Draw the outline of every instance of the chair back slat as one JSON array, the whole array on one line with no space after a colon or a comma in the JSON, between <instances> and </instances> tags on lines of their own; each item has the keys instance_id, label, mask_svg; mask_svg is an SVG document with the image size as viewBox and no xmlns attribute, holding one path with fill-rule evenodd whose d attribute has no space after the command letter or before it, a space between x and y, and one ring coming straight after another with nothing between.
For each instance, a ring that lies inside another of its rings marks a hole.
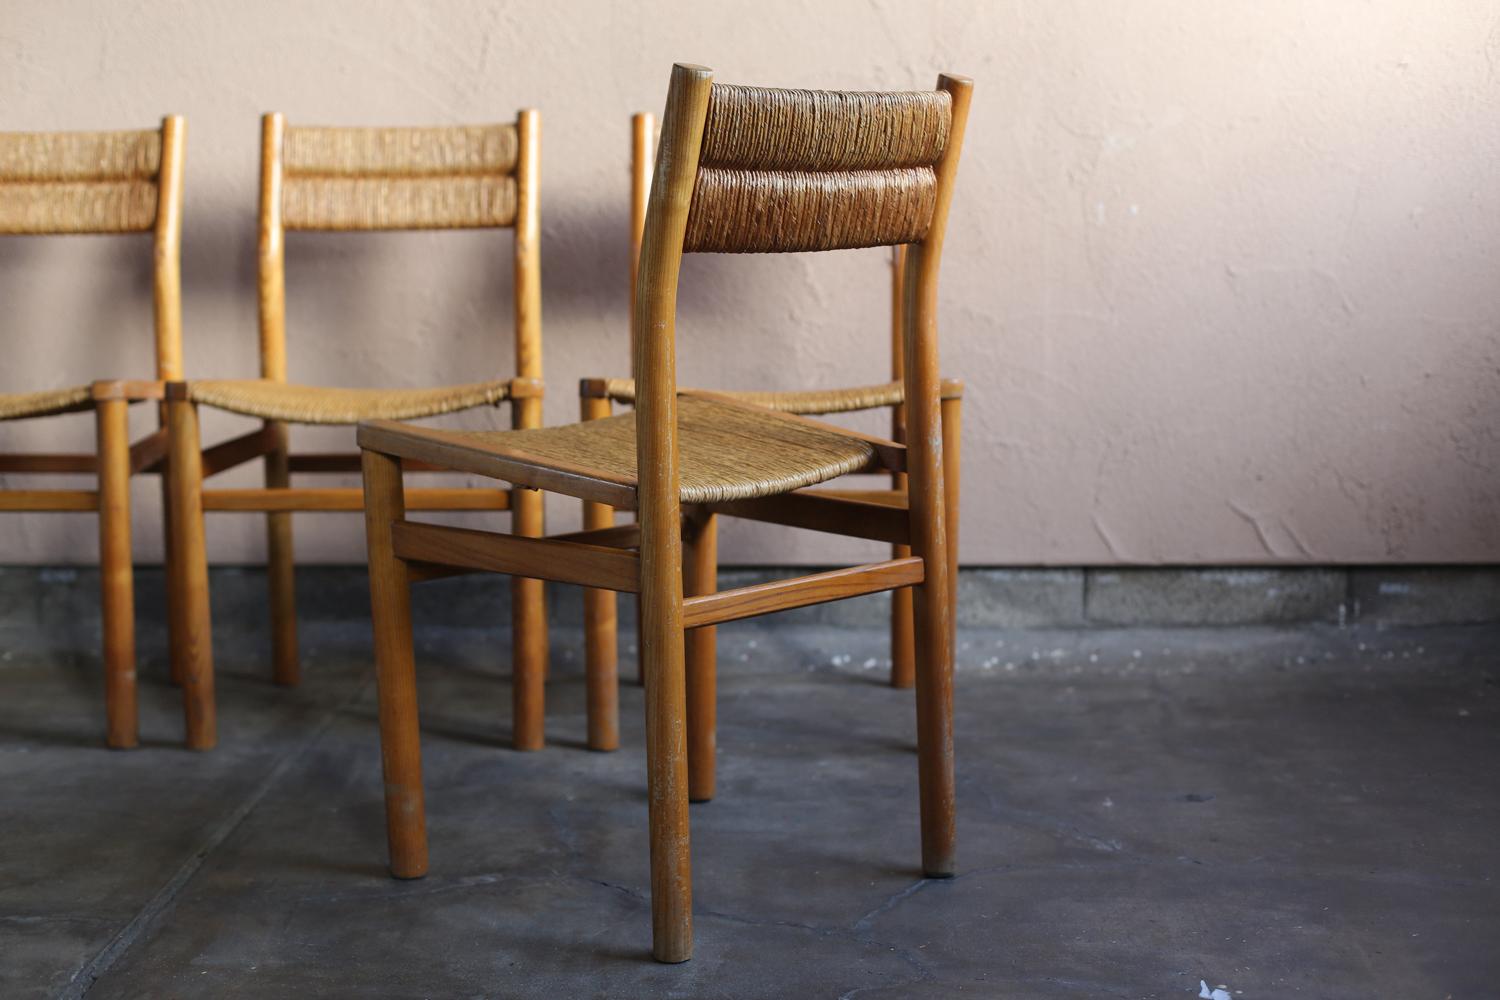
<instances>
[{"instance_id":1,"label":"chair back slat","mask_svg":"<svg viewBox=\"0 0 1500 1000\"><path fill-rule=\"evenodd\" d=\"M156 223L162 142L160 130L110 132L30 133L0 133L0 234L122 233L150 231Z\"/></svg>"},{"instance_id":2,"label":"chair back slat","mask_svg":"<svg viewBox=\"0 0 1500 1000\"><path fill-rule=\"evenodd\" d=\"M519 141L515 124L416 128L359 128L287 127L283 147L283 223L287 229L330 230L436 229L511 226L516 220Z\"/></svg>"},{"instance_id":3,"label":"chair back slat","mask_svg":"<svg viewBox=\"0 0 1500 1000\"><path fill-rule=\"evenodd\" d=\"M934 166L941 158L951 126L951 96L945 91L884 93L787 90L714 84L711 90L684 250L692 252L801 252L903 244L922 240L931 222L936 198Z\"/></svg>"},{"instance_id":4,"label":"chair back slat","mask_svg":"<svg viewBox=\"0 0 1500 1000\"><path fill-rule=\"evenodd\" d=\"M330 230L337 231L508 227L515 222L517 197L515 178L477 175L396 177L289 176L285 179L283 193L283 222L288 230Z\"/></svg>"}]
</instances>

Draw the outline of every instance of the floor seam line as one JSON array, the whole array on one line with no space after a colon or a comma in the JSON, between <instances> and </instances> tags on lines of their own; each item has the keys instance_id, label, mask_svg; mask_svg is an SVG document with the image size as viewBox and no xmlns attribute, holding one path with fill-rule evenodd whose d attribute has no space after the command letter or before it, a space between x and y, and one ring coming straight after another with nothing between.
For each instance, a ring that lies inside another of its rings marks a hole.
<instances>
[{"instance_id":1,"label":"floor seam line","mask_svg":"<svg viewBox=\"0 0 1500 1000\"><path fill-rule=\"evenodd\" d=\"M371 682L366 680L353 695L329 709L305 739L278 760L244 800L210 831L207 836L170 878L152 896L129 922L91 959L78 969L58 996L58 1000L81 1000L93 987L152 927L171 906L212 854L235 832L292 766L308 753L330 726L337 715L363 697Z\"/></svg>"}]
</instances>

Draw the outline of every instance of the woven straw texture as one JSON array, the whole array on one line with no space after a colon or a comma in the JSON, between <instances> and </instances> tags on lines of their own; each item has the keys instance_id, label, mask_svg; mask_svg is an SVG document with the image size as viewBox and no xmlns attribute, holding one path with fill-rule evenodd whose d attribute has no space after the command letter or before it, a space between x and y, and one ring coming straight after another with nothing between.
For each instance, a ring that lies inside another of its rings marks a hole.
<instances>
[{"instance_id":1,"label":"woven straw texture","mask_svg":"<svg viewBox=\"0 0 1500 1000\"><path fill-rule=\"evenodd\" d=\"M868 466L875 453L868 441L773 413L687 396L678 398L678 421L681 502L706 503L770 496L823 482ZM591 470L610 478L637 481L635 415L623 415L557 427L501 432L476 432L450 435L453 440L472 443L484 451L499 452L546 466L548 458Z\"/></svg>"},{"instance_id":2,"label":"woven straw texture","mask_svg":"<svg viewBox=\"0 0 1500 1000\"><path fill-rule=\"evenodd\" d=\"M877 170L935 164L940 157L949 134L952 98L944 91L918 92L843 92L777 89L714 84L711 91L699 165L761 170L822 171Z\"/></svg>"},{"instance_id":3,"label":"woven straw texture","mask_svg":"<svg viewBox=\"0 0 1500 1000\"><path fill-rule=\"evenodd\" d=\"M352 425L362 420L383 419L402 420L433 416L488 405L497 405L510 397L510 381L496 381L435 388L397 389L365 389L317 387L264 380L203 380L189 383L189 397L197 403L253 417L302 424Z\"/></svg>"},{"instance_id":4,"label":"woven straw texture","mask_svg":"<svg viewBox=\"0 0 1500 1000\"><path fill-rule=\"evenodd\" d=\"M325 176L289 177L283 184L283 220L289 230L368 230L469 228L513 225L516 214L516 185L513 178L505 176L458 175L450 176L348 178Z\"/></svg>"},{"instance_id":5,"label":"woven straw texture","mask_svg":"<svg viewBox=\"0 0 1500 1000\"><path fill-rule=\"evenodd\" d=\"M85 385L61 389L19 393L0 393L0 420L9 420L50 415L89 409L92 405L91 386Z\"/></svg>"},{"instance_id":6,"label":"woven straw texture","mask_svg":"<svg viewBox=\"0 0 1500 1000\"><path fill-rule=\"evenodd\" d=\"M921 240L929 227L935 202L935 177L931 168L942 155L951 124L951 99L946 92L864 93L778 89L713 85L710 98L684 248L693 252L800 252L902 244Z\"/></svg>"},{"instance_id":7,"label":"woven straw texture","mask_svg":"<svg viewBox=\"0 0 1500 1000\"><path fill-rule=\"evenodd\" d=\"M286 130L283 149L283 221L287 229L346 230L468 228L512 225L518 208L515 178L519 139L515 125L419 128L355 128L291 127Z\"/></svg>"},{"instance_id":8,"label":"woven straw texture","mask_svg":"<svg viewBox=\"0 0 1500 1000\"><path fill-rule=\"evenodd\" d=\"M153 228L157 205L156 176L160 169L161 137L158 130L90 133L0 133L0 234L139 232Z\"/></svg>"},{"instance_id":9,"label":"woven straw texture","mask_svg":"<svg viewBox=\"0 0 1500 1000\"><path fill-rule=\"evenodd\" d=\"M745 391L713 390L718 394L780 412L804 415L844 413L899 405L904 402L904 385L898 381L885 384L837 389L770 391ZM612 378L604 380L604 393L610 400L634 404L636 396L635 382L631 379ZM963 392L962 382L945 378L941 384L942 399L961 399Z\"/></svg>"},{"instance_id":10,"label":"woven straw texture","mask_svg":"<svg viewBox=\"0 0 1500 1000\"><path fill-rule=\"evenodd\" d=\"M836 172L749 171L708 168L699 170L684 248L691 252L803 252L905 244L921 240L930 224L936 196L935 175L929 166L897 169Z\"/></svg>"},{"instance_id":11,"label":"woven straw texture","mask_svg":"<svg viewBox=\"0 0 1500 1000\"><path fill-rule=\"evenodd\" d=\"M288 126L284 136L283 163L288 175L367 176L403 176L481 174L502 175L513 173L518 157L518 135L514 124L479 126L367 128Z\"/></svg>"}]
</instances>

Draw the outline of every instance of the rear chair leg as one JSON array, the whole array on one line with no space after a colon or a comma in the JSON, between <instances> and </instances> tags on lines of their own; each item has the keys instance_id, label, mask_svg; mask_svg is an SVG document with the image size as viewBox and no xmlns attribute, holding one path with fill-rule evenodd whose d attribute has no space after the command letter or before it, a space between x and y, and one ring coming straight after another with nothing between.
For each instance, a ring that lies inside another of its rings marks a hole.
<instances>
[{"instance_id":1,"label":"rear chair leg","mask_svg":"<svg viewBox=\"0 0 1500 1000\"><path fill-rule=\"evenodd\" d=\"M390 869L392 876L407 879L425 876L428 864L410 601L410 582L406 563L394 554L391 526L405 517L400 459L367 450L362 452L369 570Z\"/></svg>"},{"instance_id":2,"label":"rear chair leg","mask_svg":"<svg viewBox=\"0 0 1500 1000\"><path fill-rule=\"evenodd\" d=\"M180 382L168 386L169 446L168 478L171 495L171 550L173 562L169 569L171 597L178 611L171 618L177 629L171 639L175 674L181 676L188 747L195 749L210 749L216 744L216 722L207 563L202 498L202 467L196 407L183 394Z\"/></svg>"},{"instance_id":3,"label":"rear chair leg","mask_svg":"<svg viewBox=\"0 0 1500 1000\"><path fill-rule=\"evenodd\" d=\"M890 652L891 658L890 685L899 689L911 688L915 682L915 650L913 626L913 593L911 588L901 588L891 592ZM892 559L908 558L911 554L911 547L906 545L892 545ZM892 488L904 491L907 486L905 473L892 474Z\"/></svg>"},{"instance_id":4,"label":"rear chair leg","mask_svg":"<svg viewBox=\"0 0 1500 1000\"><path fill-rule=\"evenodd\" d=\"M138 740L138 728L129 483L130 469L127 412L128 402L122 398L96 401L98 468L101 597L106 698L107 746L119 749L136 747Z\"/></svg>"},{"instance_id":5,"label":"rear chair leg","mask_svg":"<svg viewBox=\"0 0 1500 1000\"><path fill-rule=\"evenodd\" d=\"M693 802L708 802L715 796L716 774L716 626L705 626L687 631L685 638L689 784L689 799ZM717 589L717 517L709 512L697 518L690 518L686 526L684 554L684 590L687 597L714 593Z\"/></svg>"},{"instance_id":6,"label":"rear chair leg","mask_svg":"<svg viewBox=\"0 0 1500 1000\"><path fill-rule=\"evenodd\" d=\"M612 751L618 749L618 599L615 592L602 589L584 588L584 622L588 744L589 750ZM588 531L614 526L614 510L606 504L583 502L583 527ZM585 396L580 398L582 420L599 419L610 415L611 405L609 398Z\"/></svg>"},{"instance_id":7,"label":"rear chair leg","mask_svg":"<svg viewBox=\"0 0 1500 1000\"><path fill-rule=\"evenodd\" d=\"M961 398L943 399L940 405L943 441L944 493L945 507L945 529L947 549L949 620L954 634L950 641L955 652L957 648L956 638L959 566L959 516L960 480Z\"/></svg>"},{"instance_id":8,"label":"rear chair leg","mask_svg":"<svg viewBox=\"0 0 1500 1000\"><path fill-rule=\"evenodd\" d=\"M274 684L296 687L300 679L296 609L292 514L284 511L267 513L268 581L271 605L271 635ZM276 438L276 445L265 456L265 483L268 488L286 488L290 486L290 476L287 427L280 423L267 423Z\"/></svg>"}]
</instances>

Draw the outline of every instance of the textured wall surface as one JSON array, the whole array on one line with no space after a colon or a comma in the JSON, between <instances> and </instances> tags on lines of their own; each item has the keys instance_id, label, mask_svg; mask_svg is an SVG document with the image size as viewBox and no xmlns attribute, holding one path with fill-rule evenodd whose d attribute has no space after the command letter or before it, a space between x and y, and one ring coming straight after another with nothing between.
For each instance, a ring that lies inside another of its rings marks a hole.
<instances>
[{"instance_id":1,"label":"textured wall surface","mask_svg":"<svg viewBox=\"0 0 1500 1000\"><path fill-rule=\"evenodd\" d=\"M0 1L0 130L144 127L170 111L188 116L184 294L189 375L253 375L257 115L272 108L303 124L432 124L504 120L528 105L543 111L544 322L549 421L572 419L576 378L625 372L628 113L659 109L672 60L706 63L726 82L861 89L927 87L941 69L973 75L977 87L942 292L945 369L968 379L963 559L976 564L1500 561L1500 7L1493 0L1265 2L789 2L723 3L357 2L214 4ZM466 380L509 367L509 234L293 235L288 247L292 377L335 384L405 385ZM888 266L880 251L807 257L694 258L686 269L679 327L683 383L764 388L884 379ZM148 252L136 238L0 240L0 391L150 371ZM92 561L94 526L76 514L0 517L0 562ZM739 524L724 532L728 562L817 562L865 553L866 548ZM322 514L299 519L299 552L310 561L356 561L363 550L358 518ZM87 417L0 426L0 448L61 446L89 440ZM214 515L210 552L223 562L259 559L263 532L254 517ZM137 553L160 558L155 485L137 484ZM205 421L210 441L248 426L218 415ZM301 432L301 443L326 450L347 433ZM549 507L554 527L576 522L572 503ZM500 426L503 410L449 422ZM255 482L249 468L224 481Z\"/></svg>"}]
</instances>

